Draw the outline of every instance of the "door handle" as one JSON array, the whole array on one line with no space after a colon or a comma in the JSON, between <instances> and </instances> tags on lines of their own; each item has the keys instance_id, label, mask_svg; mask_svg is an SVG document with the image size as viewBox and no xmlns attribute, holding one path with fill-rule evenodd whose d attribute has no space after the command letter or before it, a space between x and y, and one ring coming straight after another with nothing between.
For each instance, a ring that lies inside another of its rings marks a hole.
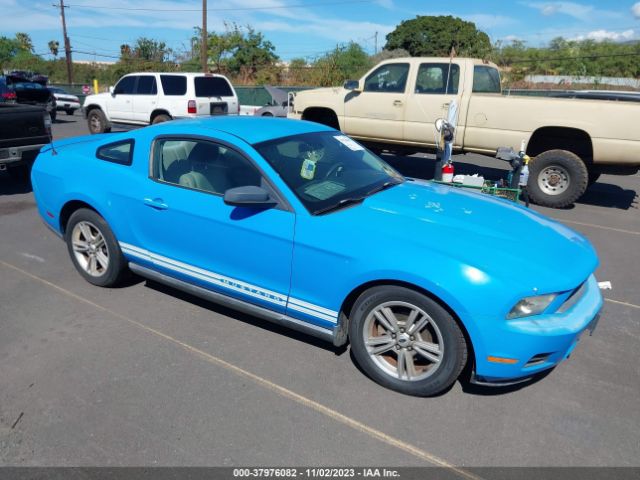
<instances>
[{"instance_id":1,"label":"door handle","mask_svg":"<svg viewBox=\"0 0 640 480\"><path fill-rule=\"evenodd\" d=\"M168 209L168 205L160 198L144 198L143 202L144 202L145 205L158 210L164 210Z\"/></svg>"},{"instance_id":2,"label":"door handle","mask_svg":"<svg viewBox=\"0 0 640 480\"><path fill-rule=\"evenodd\" d=\"M395 100L393 103L394 106L402 106L403 104L404 103L400 100Z\"/></svg>"}]
</instances>

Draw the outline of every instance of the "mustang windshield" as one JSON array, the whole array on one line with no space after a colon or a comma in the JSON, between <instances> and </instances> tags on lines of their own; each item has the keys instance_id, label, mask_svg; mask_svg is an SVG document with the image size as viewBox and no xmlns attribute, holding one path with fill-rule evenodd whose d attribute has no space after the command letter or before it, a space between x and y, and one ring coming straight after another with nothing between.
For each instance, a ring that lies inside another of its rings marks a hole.
<instances>
[{"instance_id":1,"label":"mustang windshield","mask_svg":"<svg viewBox=\"0 0 640 480\"><path fill-rule=\"evenodd\" d=\"M255 149L265 158L312 214L322 214L363 201L367 196L404 181L403 177L390 166L356 142L339 132L315 132L276 139L254 145Z\"/></svg>"}]
</instances>

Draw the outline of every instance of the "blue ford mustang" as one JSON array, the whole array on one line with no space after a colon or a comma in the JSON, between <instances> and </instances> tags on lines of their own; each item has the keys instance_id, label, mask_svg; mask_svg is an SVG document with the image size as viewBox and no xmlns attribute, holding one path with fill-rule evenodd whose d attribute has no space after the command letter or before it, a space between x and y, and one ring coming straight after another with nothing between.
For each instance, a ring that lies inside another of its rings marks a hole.
<instances>
[{"instance_id":1,"label":"blue ford mustang","mask_svg":"<svg viewBox=\"0 0 640 480\"><path fill-rule=\"evenodd\" d=\"M410 395L435 395L451 386L467 363L476 382L498 385L522 380L556 365L569 355L583 332L594 325L603 302L593 273L598 263L594 249L583 236L537 213L499 199L406 178L353 140L328 127L301 121L241 117L175 121L130 132L67 139L43 148L34 165L31 182L43 221L66 241L72 262L87 282L106 287L117 284L129 271L341 345L349 342L357 362L372 379L387 387ZM572 259L559 271L557 258Z\"/></svg>"}]
</instances>

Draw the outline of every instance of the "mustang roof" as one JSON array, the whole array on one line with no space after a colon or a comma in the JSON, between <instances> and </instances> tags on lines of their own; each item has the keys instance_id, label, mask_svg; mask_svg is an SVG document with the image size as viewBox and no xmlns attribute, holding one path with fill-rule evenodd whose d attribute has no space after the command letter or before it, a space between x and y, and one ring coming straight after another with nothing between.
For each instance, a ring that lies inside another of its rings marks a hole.
<instances>
[{"instance_id":1,"label":"mustang roof","mask_svg":"<svg viewBox=\"0 0 640 480\"><path fill-rule=\"evenodd\" d=\"M202 118L188 119L160 124L153 127L159 130L169 130L173 133L193 133L193 127L223 132L237 136L250 144L254 144L277 138L306 133L333 130L321 124L306 121L278 118L269 118L249 116L217 116Z\"/></svg>"}]
</instances>

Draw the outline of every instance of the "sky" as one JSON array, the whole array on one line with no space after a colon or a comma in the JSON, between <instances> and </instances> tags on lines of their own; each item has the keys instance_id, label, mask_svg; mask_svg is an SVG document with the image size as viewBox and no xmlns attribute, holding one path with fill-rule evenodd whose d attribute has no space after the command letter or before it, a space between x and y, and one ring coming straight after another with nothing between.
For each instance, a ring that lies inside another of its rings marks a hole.
<instances>
[{"instance_id":1,"label":"sky","mask_svg":"<svg viewBox=\"0 0 640 480\"><path fill-rule=\"evenodd\" d=\"M556 36L574 39L591 38L595 40L611 39L618 41L640 39L640 1L619 0L575 2L557 1L498 1L363 0L208 0L208 30L222 32L225 22L252 26L276 46L276 53L284 60L300 57L312 59L345 42L355 41L372 54L376 47L376 31L378 50L384 46L386 36L403 20L413 19L417 15L453 15L476 23L477 27L489 34L492 41L520 39L533 46L541 46ZM116 61L122 43L133 44L138 37L144 36L163 41L175 51L188 51L194 26L201 25L201 0L66 0L66 22L75 59L106 61ZM58 40L63 53L62 30L59 11L51 4L57 1L23 0L0 0L0 36L12 36L17 32L28 32L32 37L36 53L48 56L47 41Z\"/></svg>"}]
</instances>

